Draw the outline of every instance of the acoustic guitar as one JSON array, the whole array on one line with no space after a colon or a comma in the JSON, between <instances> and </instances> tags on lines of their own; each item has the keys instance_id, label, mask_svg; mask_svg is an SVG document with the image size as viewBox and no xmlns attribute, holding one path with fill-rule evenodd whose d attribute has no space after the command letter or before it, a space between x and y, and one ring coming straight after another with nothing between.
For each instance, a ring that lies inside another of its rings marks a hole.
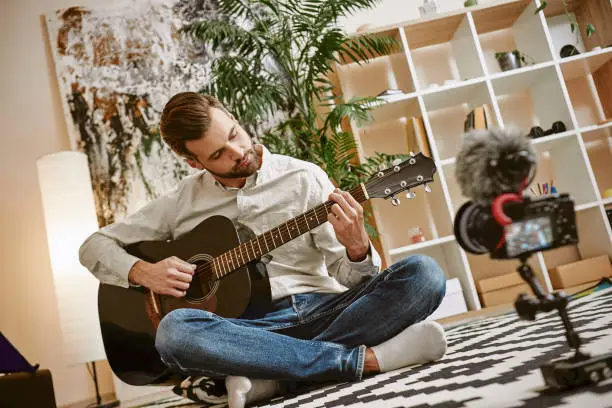
<instances>
[{"instance_id":1,"label":"acoustic guitar","mask_svg":"<svg viewBox=\"0 0 612 408\"><path fill-rule=\"evenodd\" d=\"M167 313L178 308L196 308L212 312L222 317L242 317L263 315L270 304L270 286L261 258L271 251L326 222L333 202L328 201L259 235L255 235L250 229L223 216L211 216L175 241L143 241L124 247L127 252L145 261L154 263L171 256L176 256L197 266L191 283L184 297L180 298L155 293L143 287L133 287L125 288L114 285L100 284L98 294L98 310L104 346L111 369L124 382L132 385L171 384L179 380L162 362L155 347L155 335L158 323ZM432 182L436 169L434 161L418 152L407 160L384 170L379 171L366 182L348 191L360 204L372 198L392 199L392 205L399 205L398 193L423 184L428 192L427 183Z\"/></svg>"}]
</instances>

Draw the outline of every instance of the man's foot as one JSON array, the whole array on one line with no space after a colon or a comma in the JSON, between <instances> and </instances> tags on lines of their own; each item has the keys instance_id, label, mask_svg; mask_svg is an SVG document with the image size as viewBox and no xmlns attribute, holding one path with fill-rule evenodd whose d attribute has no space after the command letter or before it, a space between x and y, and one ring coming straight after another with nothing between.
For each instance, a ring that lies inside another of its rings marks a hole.
<instances>
[{"instance_id":1,"label":"man's foot","mask_svg":"<svg viewBox=\"0 0 612 408\"><path fill-rule=\"evenodd\" d=\"M246 377L238 376L228 376L225 381L228 397L228 402L229 408L244 408L247 403L255 402L272 397L280 393L280 389L279 382L275 380L250 379Z\"/></svg>"},{"instance_id":2,"label":"man's foot","mask_svg":"<svg viewBox=\"0 0 612 408\"><path fill-rule=\"evenodd\" d=\"M390 371L412 365L424 363L437 360L443 357L446 352L447 344L444 331L441 325L433 321L423 321L407 328L392 338L378 345L371 348L376 358L381 372Z\"/></svg>"}]
</instances>

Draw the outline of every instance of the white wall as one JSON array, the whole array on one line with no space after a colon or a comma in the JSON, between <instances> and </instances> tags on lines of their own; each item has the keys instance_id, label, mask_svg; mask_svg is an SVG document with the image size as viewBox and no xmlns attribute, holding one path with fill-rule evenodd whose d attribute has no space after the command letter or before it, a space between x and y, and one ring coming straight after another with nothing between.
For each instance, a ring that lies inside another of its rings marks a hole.
<instances>
[{"instance_id":1,"label":"white wall","mask_svg":"<svg viewBox=\"0 0 612 408\"><path fill-rule=\"evenodd\" d=\"M0 0L0 123L2 127L0 157L0 283L0 329L33 364L38 363L52 372L57 402L60 406L94 397L93 387L85 366L67 368L61 352L61 336L45 233L36 169L36 159L42 155L70 148L52 62L42 19L43 13L72 5L88 6L103 5L120 1L98 0ZM385 0L372 11L359 13L341 22L349 32L363 24L386 25L418 17L417 5L421 2L406 0ZM111 375L106 364L99 369L102 393L113 391ZM441 0L441 9L446 10L462 6L463 0Z\"/></svg>"}]
</instances>

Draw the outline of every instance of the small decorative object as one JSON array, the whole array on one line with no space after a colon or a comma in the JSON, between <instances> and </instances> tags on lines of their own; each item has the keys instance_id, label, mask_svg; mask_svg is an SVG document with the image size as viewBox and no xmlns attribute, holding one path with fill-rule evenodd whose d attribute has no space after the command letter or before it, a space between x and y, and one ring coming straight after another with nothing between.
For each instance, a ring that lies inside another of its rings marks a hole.
<instances>
[{"instance_id":1,"label":"small decorative object","mask_svg":"<svg viewBox=\"0 0 612 408\"><path fill-rule=\"evenodd\" d=\"M499 52L495 53L495 57L499 64L502 71L508 71L514 69L519 68L523 66L532 64L533 62L527 55L516 49L509 52Z\"/></svg>"},{"instance_id":2,"label":"small decorative object","mask_svg":"<svg viewBox=\"0 0 612 408\"><path fill-rule=\"evenodd\" d=\"M377 97L386 101L387 102L392 102L402 98L404 96L404 92L402 90L396 89L386 89L378 94Z\"/></svg>"},{"instance_id":3,"label":"small decorative object","mask_svg":"<svg viewBox=\"0 0 612 408\"><path fill-rule=\"evenodd\" d=\"M565 58L580 54L579 50L573 45L570 44L563 46L560 51L560 54L561 58Z\"/></svg>"},{"instance_id":4,"label":"small decorative object","mask_svg":"<svg viewBox=\"0 0 612 408\"><path fill-rule=\"evenodd\" d=\"M423 230L420 226L410 228L411 243L416 244L416 243L425 242L426 240Z\"/></svg>"},{"instance_id":5,"label":"small decorative object","mask_svg":"<svg viewBox=\"0 0 612 408\"><path fill-rule=\"evenodd\" d=\"M424 0L423 6L419 6L419 10L421 17L424 17L428 15L436 14L438 10L439 6L438 8L437 0Z\"/></svg>"},{"instance_id":6,"label":"small decorative object","mask_svg":"<svg viewBox=\"0 0 612 408\"><path fill-rule=\"evenodd\" d=\"M464 7L469 7L473 6L478 5L478 0L466 0L464 3Z\"/></svg>"},{"instance_id":7,"label":"small decorative object","mask_svg":"<svg viewBox=\"0 0 612 408\"><path fill-rule=\"evenodd\" d=\"M528 135L527 136L534 139L539 137L548 136L553 134L565 132L567 129L565 124L561 121L555 121L550 129L545 131L541 127L537 126L532 127Z\"/></svg>"}]
</instances>

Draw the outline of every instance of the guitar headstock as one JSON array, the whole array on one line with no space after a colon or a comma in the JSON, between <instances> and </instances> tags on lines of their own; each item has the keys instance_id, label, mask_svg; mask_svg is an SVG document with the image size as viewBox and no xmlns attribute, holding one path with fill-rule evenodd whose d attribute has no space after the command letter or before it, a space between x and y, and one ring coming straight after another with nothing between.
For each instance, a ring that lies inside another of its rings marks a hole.
<instances>
[{"instance_id":1,"label":"guitar headstock","mask_svg":"<svg viewBox=\"0 0 612 408\"><path fill-rule=\"evenodd\" d=\"M434 161L421 153L414 155L413 153L409 159L378 172L369 179L364 185L370 198L382 198L386 199L393 197L393 204L396 205L400 202L394 196L403 191L408 190L420 185L426 185L434 180L433 176L437 170ZM425 190L429 191L428 185Z\"/></svg>"}]
</instances>

